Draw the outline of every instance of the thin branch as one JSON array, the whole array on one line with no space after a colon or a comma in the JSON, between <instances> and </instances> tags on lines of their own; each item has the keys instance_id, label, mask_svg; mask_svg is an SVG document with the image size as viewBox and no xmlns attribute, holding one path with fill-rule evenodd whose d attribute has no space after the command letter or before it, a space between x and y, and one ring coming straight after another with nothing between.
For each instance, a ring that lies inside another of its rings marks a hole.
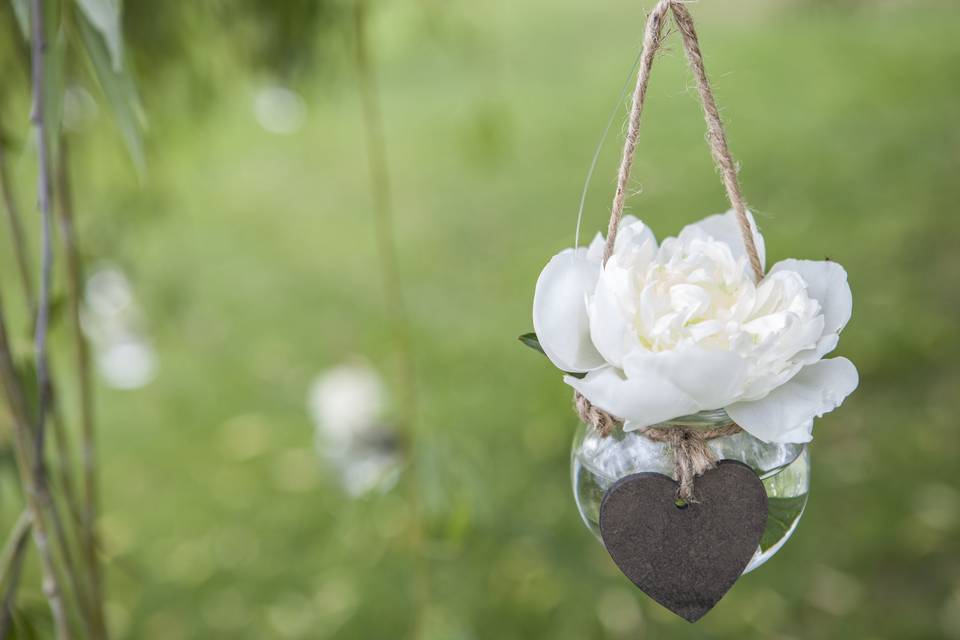
<instances>
[{"instance_id":1,"label":"thin branch","mask_svg":"<svg viewBox=\"0 0 960 640\"><path fill-rule=\"evenodd\" d=\"M20 273L23 291L32 315L36 314L32 272L18 207L11 187L4 149L0 145L0 186L11 230L11 235ZM51 374L48 379L49 399L50 405L49 410L55 441L59 453L57 469L59 478L63 491L63 498L72 521L82 534L82 524L72 477L70 461L73 457L62 418L57 409L55 399L54 382ZM55 505L51 500L52 522L60 551L67 569L67 573L77 591L78 599L83 597L78 575L75 571L70 544ZM80 610L85 613L90 607L84 604Z\"/></svg>"},{"instance_id":2,"label":"thin branch","mask_svg":"<svg viewBox=\"0 0 960 640\"><path fill-rule=\"evenodd\" d=\"M58 507L49 490L49 486L44 486L45 502L48 507L53 534L59 550L64 572L67 577L77 605L76 613L84 627L87 631L92 632L92 622L91 618L92 604L88 599L88 593L81 581L81 575L77 570L67 533L62 521Z\"/></svg>"},{"instance_id":3,"label":"thin branch","mask_svg":"<svg viewBox=\"0 0 960 640\"><path fill-rule=\"evenodd\" d=\"M25 238L19 210L11 185L4 146L0 141L0 193L6 210L11 233L11 238L23 290L31 316L35 315L36 303L33 287L33 276L30 266L31 259ZM70 512L73 519L80 525L80 514L76 507L77 501L70 470L69 462L73 457L61 417L57 414L55 402L51 408L54 435L60 454L59 472ZM51 396L55 397L55 385L51 375L49 382Z\"/></svg>"},{"instance_id":4,"label":"thin branch","mask_svg":"<svg viewBox=\"0 0 960 640\"><path fill-rule=\"evenodd\" d=\"M32 0L32 58L33 100L31 120L36 133L38 156L38 189L37 196L41 219L42 238L41 247L41 273L34 339L38 390L39 397L35 435L36 440L35 473L42 480L45 470L44 460L46 419L50 396L47 350L53 258L52 249L51 186L49 154L45 113L44 68L47 47L45 33L43 0Z\"/></svg>"},{"instance_id":5,"label":"thin branch","mask_svg":"<svg viewBox=\"0 0 960 640\"><path fill-rule=\"evenodd\" d=\"M15 256L21 281L28 307L32 311L35 306L35 295L29 266L31 261L25 239L18 206L11 185L7 163L6 150L0 141L0 189L7 214Z\"/></svg>"},{"instance_id":6,"label":"thin branch","mask_svg":"<svg viewBox=\"0 0 960 640\"><path fill-rule=\"evenodd\" d=\"M66 257L69 306L76 350L76 366L80 392L82 436L82 465L84 485L84 501L81 525L81 533L85 558L90 579L91 599L91 616L95 638L107 638L107 632L103 611L102 579L98 554L98 543L96 527L98 508L98 493L96 467L96 440L93 409L93 391L88 344L82 330L80 316L83 276L83 266L74 222L73 201L69 167L69 148L65 137L61 135L59 143L59 163L57 168L58 216Z\"/></svg>"},{"instance_id":7,"label":"thin branch","mask_svg":"<svg viewBox=\"0 0 960 640\"><path fill-rule=\"evenodd\" d=\"M17 203L11 186L5 148L0 140L0 193L4 202L10 228L12 242L24 295L31 317L36 314L36 302L33 287L33 275L30 264L31 260ZM81 524L81 516L77 507L77 499L71 472L71 461L73 456L62 418L57 411L56 402L51 401L51 414L54 436L59 453L59 462L58 469L70 516L79 528ZM49 382L51 399L56 399L56 385L51 374Z\"/></svg>"},{"instance_id":8,"label":"thin branch","mask_svg":"<svg viewBox=\"0 0 960 640\"><path fill-rule=\"evenodd\" d=\"M13 604L18 585L29 534L31 529L32 521L29 511L25 510L20 516L11 532L0 557L0 568L1 573L0 584L5 584L5 590L0 611L0 640L6 640L12 626L13 616Z\"/></svg>"},{"instance_id":9,"label":"thin branch","mask_svg":"<svg viewBox=\"0 0 960 640\"><path fill-rule=\"evenodd\" d=\"M79 509L77 496L73 480L71 461L73 457L72 449L61 413L57 404L56 385L53 376L50 377L52 400L50 409L52 429L57 454L56 459L57 472L55 480L59 481L70 522L73 527L79 530L82 525L82 516Z\"/></svg>"},{"instance_id":10,"label":"thin branch","mask_svg":"<svg viewBox=\"0 0 960 640\"><path fill-rule=\"evenodd\" d=\"M13 421L13 436L14 451L27 505L33 523L32 532L41 562L43 577L43 589L50 607L58 640L69 640L70 635L61 593L60 579L56 571L44 517L44 513L49 497L44 488L37 485L37 476L31 471L35 466L33 460L34 454L29 414L26 399L16 372L4 316L2 301L0 299L0 381L7 397L7 402Z\"/></svg>"},{"instance_id":11,"label":"thin branch","mask_svg":"<svg viewBox=\"0 0 960 640\"><path fill-rule=\"evenodd\" d=\"M400 382L403 390L403 409L406 431L412 430L417 412L416 405L415 368L411 343L408 315L404 298L396 245L391 187L383 125L373 61L366 40L366 0L354 0L355 57L356 67L360 85L371 190L374 203L374 223L382 282L403 371Z\"/></svg>"},{"instance_id":12,"label":"thin branch","mask_svg":"<svg viewBox=\"0 0 960 640\"><path fill-rule=\"evenodd\" d=\"M399 386L401 398L401 443L403 451L413 466L415 425L417 418L417 397L414 359L408 317L404 298L395 238L394 217L387 151L374 62L367 43L367 8L365 0L354 0L353 20L356 70L360 86L370 183L374 207L374 224L382 282L386 299L388 315L392 322L396 349L400 364ZM424 626L431 602L431 582L429 561L424 549L424 537L419 482L415 476L407 480L409 509L411 513L410 544L416 566L412 572L413 588L416 607L412 637L416 639L424 635Z\"/></svg>"},{"instance_id":13,"label":"thin branch","mask_svg":"<svg viewBox=\"0 0 960 640\"><path fill-rule=\"evenodd\" d=\"M31 49L33 100L30 118L36 133L38 156L38 202L41 215L42 239L41 275L36 320L35 345L38 391L39 395L33 459L33 479L27 490L34 508L34 539L41 557L44 575L43 589L51 609L56 635L59 640L69 640L70 634L62 599L62 593L42 519L41 496L49 497L46 491L46 469L44 451L47 407L50 394L47 354L47 337L49 321L49 302L52 272L52 231L50 197L51 189L48 140L45 118L44 72L47 49L43 0L31 0Z\"/></svg>"}]
</instances>

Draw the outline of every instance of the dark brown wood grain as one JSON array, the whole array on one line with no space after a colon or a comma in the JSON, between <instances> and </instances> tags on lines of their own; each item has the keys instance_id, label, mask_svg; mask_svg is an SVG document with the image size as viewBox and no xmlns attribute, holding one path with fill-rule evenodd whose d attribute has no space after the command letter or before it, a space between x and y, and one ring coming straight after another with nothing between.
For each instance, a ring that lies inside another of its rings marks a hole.
<instances>
[{"instance_id":1,"label":"dark brown wood grain","mask_svg":"<svg viewBox=\"0 0 960 640\"><path fill-rule=\"evenodd\" d=\"M675 503L678 485L673 479L658 473L642 473L626 476L611 486L604 496L600 513L600 527L604 544L619 569L641 590L660 604L690 622L698 620L717 604L738 579L758 547L767 519L767 497L762 484L752 469L739 462L724 459L716 467L696 479L695 496L698 501L679 507Z\"/></svg>"}]
</instances>

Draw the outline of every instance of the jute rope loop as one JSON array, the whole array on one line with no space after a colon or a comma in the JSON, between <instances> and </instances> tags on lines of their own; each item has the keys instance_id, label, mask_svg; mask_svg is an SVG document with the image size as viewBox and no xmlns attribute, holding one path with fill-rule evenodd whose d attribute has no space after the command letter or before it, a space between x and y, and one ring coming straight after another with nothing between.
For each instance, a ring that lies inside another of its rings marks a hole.
<instances>
[{"instance_id":1,"label":"jute rope loop","mask_svg":"<svg viewBox=\"0 0 960 640\"><path fill-rule=\"evenodd\" d=\"M710 429L694 428L677 425L665 425L648 427L637 432L653 441L669 444L674 456L674 476L678 483L677 498L687 503L696 502L694 495L694 479L716 466L716 457L708 444L711 439L739 434L742 430L736 423L731 422ZM577 392L574 397L577 411L580 418L584 423L592 426L603 437L609 436L615 427L623 422L592 405L587 399Z\"/></svg>"},{"instance_id":2,"label":"jute rope loop","mask_svg":"<svg viewBox=\"0 0 960 640\"><path fill-rule=\"evenodd\" d=\"M709 440L739 433L742 429L733 422L709 430L701 430L676 426L650 427L640 432L646 437L654 441L667 443L674 452L674 475L679 485L677 493L677 498L687 503L697 503L694 494L694 479L700 475L716 466L717 460L715 455L708 445Z\"/></svg>"},{"instance_id":3,"label":"jute rope loop","mask_svg":"<svg viewBox=\"0 0 960 640\"><path fill-rule=\"evenodd\" d=\"M636 85L632 98L632 103L612 207L603 259L604 264L613 253L618 229L624 210L627 189L638 143L640 123L654 60L663 40L663 29L667 10L671 11L682 38L687 60L695 78L707 128L707 140L715 163L721 174L728 199L736 214L742 237L751 266L758 282L764 275L747 213L747 208L737 178L737 166L730 153L719 112L707 75L692 17L681 0L660 0L651 12L647 21Z\"/></svg>"},{"instance_id":4,"label":"jute rope loop","mask_svg":"<svg viewBox=\"0 0 960 640\"><path fill-rule=\"evenodd\" d=\"M648 16L639 66L612 206L603 258L604 265L614 251L617 233L624 211L627 189L639 139L640 124L654 59L663 42L665 21L669 10L680 33L689 66L695 78L707 128L707 141L714 161L721 175L727 197L735 213L752 272L758 282L765 276L737 176L737 166L730 153L719 112L707 75L692 17L682 0L660 0ZM737 433L741 429L733 423L710 430L700 430L679 426L651 427L642 432L648 438L670 444L675 456L675 475L679 484L678 497L687 502L693 501L693 479L716 465L716 460L706 443L711 439ZM594 406L577 391L574 398L577 411L582 421L592 426L604 437L623 421Z\"/></svg>"}]
</instances>

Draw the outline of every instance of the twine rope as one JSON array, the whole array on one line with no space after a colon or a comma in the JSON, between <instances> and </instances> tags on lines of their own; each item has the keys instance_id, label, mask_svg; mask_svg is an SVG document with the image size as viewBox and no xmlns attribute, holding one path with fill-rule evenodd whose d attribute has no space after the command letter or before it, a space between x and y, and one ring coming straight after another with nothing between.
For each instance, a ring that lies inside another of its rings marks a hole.
<instances>
[{"instance_id":1,"label":"twine rope","mask_svg":"<svg viewBox=\"0 0 960 640\"><path fill-rule=\"evenodd\" d=\"M734 435L743 431L736 423L730 422L710 429L702 429L669 424L644 428L638 432L652 441L666 443L674 453L674 476L678 484L677 498L687 503L697 502L694 496L694 481L696 477L715 467L718 460L708 444L711 439ZM584 423L592 426L603 437L607 437L621 421L593 405L582 395L575 393L575 404L578 415Z\"/></svg>"},{"instance_id":2,"label":"twine rope","mask_svg":"<svg viewBox=\"0 0 960 640\"><path fill-rule=\"evenodd\" d=\"M639 139L640 124L655 55L663 43L665 22L669 10L680 33L687 61L695 79L707 129L706 139L714 162L721 175L727 197L734 211L751 268L757 281L763 280L764 274L737 174L737 165L730 153L718 108L707 75L693 19L682 0L660 0L648 15L637 77L611 211L603 257L604 265L613 253L618 230L624 211L627 189ZM675 477L679 485L677 497L685 502L694 502L693 485L696 477L716 466L716 458L707 443L712 439L734 434L742 431L738 425L732 423L708 430L696 429L676 425L649 427L640 433L652 440L667 443L675 454ZM580 392L575 392L574 399L577 412L583 422L592 426L605 438L622 420L594 406Z\"/></svg>"},{"instance_id":3,"label":"twine rope","mask_svg":"<svg viewBox=\"0 0 960 640\"><path fill-rule=\"evenodd\" d=\"M654 441L667 443L674 451L674 474L678 483L677 498L685 503L697 503L694 493L694 481L696 477L715 467L717 462L716 456L708 444L708 440L738 434L742 429L733 422L708 430L702 430L677 426L649 427L640 432L646 437Z\"/></svg>"},{"instance_id":4,"label":"twine rope","mask_svg":"<svg viewBox=\"0 0 960 640\"><path fill-rule=\"evenodd\" d=\"M611 212L603 258L604 264L612 255L619 226L624 211L627 189L639 139L640 123L654 60L663 40L663 29L667 11L671 12L680 32L689 66L695 78L707 128L707 141L714 161L721 174L728 200L735 211L743 242L755 277L759 282L764 275L747 212L747 208L737 177L737 165L730 153L719 112L707 75L692 17L681 0L660 0L650 13L646 25L641 56L624 145Z\"/></svg>"}]
</instances>

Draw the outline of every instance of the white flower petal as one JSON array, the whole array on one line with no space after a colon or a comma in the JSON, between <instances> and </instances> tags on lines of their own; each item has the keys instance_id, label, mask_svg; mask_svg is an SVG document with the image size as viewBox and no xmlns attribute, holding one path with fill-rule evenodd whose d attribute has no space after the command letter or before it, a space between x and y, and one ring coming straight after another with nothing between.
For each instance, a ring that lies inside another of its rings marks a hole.
<instances>
[{"instance_id":1,"label":"white flower petal","mask_svg":"<svg viewBox=\"0 0 960 640\"><path fill-rule=\"evenodd\" d=\"M631 428L638 428L667 420L671 418L696 412L697 404L691 397L676 387L668 380L652 373L628 379L619 371L612 367L605 367L589 373L581 380L571 376L565 376L564 381L583 395L594 405L616 417L631 421Z\"/></svg>"},{"instance_id":2,"label":"white flower petal","mask_svg":"<svg viewBox=\"0 0 960 640\"><path fill-rule=\"evenodd\" d=\"M702 234L727 244L735 257L747 256L735 210L730 209L727 213L711 215L696 223L688 225L682 229L679 238L683 239L691 235L697 236ZM765 246L763 236L759 231L753 215L748 210L747 215L753 231L754 241L762 267L765 267Z\"/></svg>"},{"instance_id":3,"label":"white flower petal","mask_svg":"<svg viewBox=\"0 0 960 640\"><path fill-rule=\"evenodd\" d=\"M798 428L807 422L836 408L858 386L858 373L853 364L845 358L833 358L815 363L805 367L791 379L761 399L755 401L734 403L725 409L733 420L752 435L767 442L803 442L808 440L787 439L798 437Z\"/></svg>"},{"instance_id":4,"label":"white flower petal","mask_svg":"<svg viewBox=\"0 0 960 640\"><path fill-rule=\"evenodd\" d=\"M729 351L711 351L696 347L676 351L666 351L655 353L634 351L624 359L624 372L629 379L655 379L667 381L694 401L695 411L719 409L741 396L748 371L748 363L737 354ZM644 422L644 416L625 416L638 422ZM677 413L667 418L679 417L686 414Z\"/></svg>"},{"instance_id":5,"label":"white flower petal","mask_svg":"<svg viewBox=\"0 0 960 640\"><path fill-rule=\"evenodd\" d=\"M611 268L601 273L594 295L590 301L588 309L591 337L595 347L608 363L621 369L624 356L638 346L637 336L630 320L628 310L622 308L616 297L616 284L611 281L624 274Z\"/></svg>"},{"instance_id":6,"label":"white flower petal","mask_svg":"<svg viewBox=\"0 0 960 640\"><path fill-rule=\"evenodd\" d=\"M605 240L603 236L600 232L597 232L589 246L586 255L588 260L599 264L602 260L602 257L605 246Z\"/></svg>"},{"instance_id":7,"label":"white flower petal","mask_svg":"<svg viewBox=\"0 0 960 640\"><path fill-rule=\"evenodd\" d=\"M622 253L632 248L637 248L641 247L645 244L649 244L654 250L658 244L653 233L647 225L633 216L628 215L622 219L619 226L614 248L614 253Z\"/></svg>"},{"instance_id":8,"label":"white flower petal","mask_svg":"<svg viewBox=\"0 0 960 640\"><path fill-rule=\"evenodd\" d=\"M814 420L810 419L794 428L787 431L779 436L778 441L788 443L806 443L812 441L812 432Z\"/></svg>"},{"instance_id":9,"label":"white flower petal","mask_svg":"<svg viewBox=\"0 0 960 640\"><path fill-rule=\"evenodd\" d=\"M848 283L846 270L837 263L830 261L819 261L788 259L779 262L772 267L770 274L780 271L790 271L798 273L807 285L807 294L820 303L824 319L824 334L839 333L850 319L852 308L852 294Z\"/></svg>"},{"instance_id":10,"label":"white flower petal","mask_svg":"<svg viewBox=\"0 0 960 640\"><path fill-rule=\"evenodd\" d=\"M794 358L795 361L803 365L807 365L821 360L823 356L834 350L839 342L839 335L835 332L821 336L814 348L798 352Z\"/></svg>"},{"instance_id":11,"label":"white flower petal","mask_svg":"<svg viewBox=\"0 0 960 640\"><path fill-rule=\"evenodd\" d=\"M586 304L588 294L594 290L600 270L599 264L586 259L587 249L582 248L578 250L567 249L554 256L542 271L536 285L533 307L533 318L534 330L545 353L555 366L564 371L575 372L588 371L604 365L604 361L591 342Z\"/></svg>"}]
</instances>

